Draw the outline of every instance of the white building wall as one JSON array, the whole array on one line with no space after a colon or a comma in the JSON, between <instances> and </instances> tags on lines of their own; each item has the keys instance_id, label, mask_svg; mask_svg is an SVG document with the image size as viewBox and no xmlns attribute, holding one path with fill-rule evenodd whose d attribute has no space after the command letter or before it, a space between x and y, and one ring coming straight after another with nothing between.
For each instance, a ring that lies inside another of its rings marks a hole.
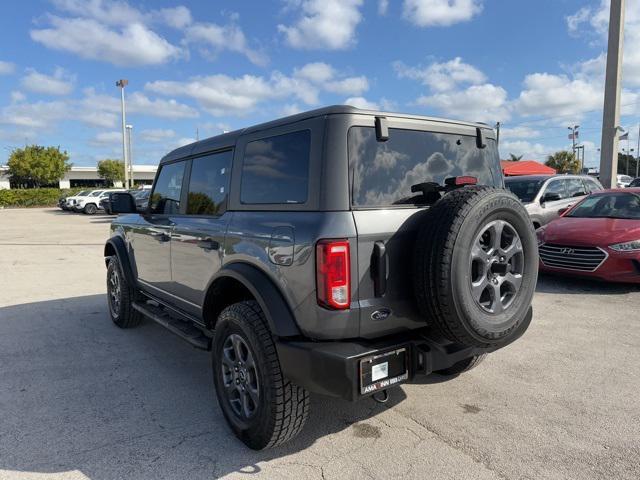
<instances>
[{"instance_id":1,"label":"white building wall","mask_svg":"<svg viewBox=\"0 0 640 480\"><path fill-rule=\"evenodd\" d=\"M71 180L92 180L97 181L101 180L97 173L97 168L93 167L73 167L59 182L59 188L63 189L67 189L71 188ZM153 181L157 168L155 165L133 165L133 176L134 180L140 180ZM9 175L6 175L7 167L0 165L0 189L10 189ZM115 182L115 187L122 187L122 182Z\"/></svg>"}]
</instances>

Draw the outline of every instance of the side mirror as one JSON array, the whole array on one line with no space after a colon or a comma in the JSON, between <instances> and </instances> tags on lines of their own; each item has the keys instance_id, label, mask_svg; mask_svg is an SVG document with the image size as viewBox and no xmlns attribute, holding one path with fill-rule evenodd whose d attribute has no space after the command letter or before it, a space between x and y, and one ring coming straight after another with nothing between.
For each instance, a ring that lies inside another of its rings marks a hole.
<instances>
[{"instance_id":1,"label":"side mirror","mask_svg":"<svg viewBox=\"0 0 640 480\"><path fill-rule=\"evenodd\" d=\"M134 197L130 193L126 192L115 192L110 195L111 209L112 213L117 214L136 213L137 211Z\"/></svg>"},{"instance_id":2,"label":"side mirror","mask_svg":"<svg viewBox=\"0 0 640 480\"><path fill-rule=\"evenodd\" d=\"M560 194L553 192L549 192L545 194L544 195L541 200L541 203L545 203L551 201L556 201L561 200L561 198Z\"/></svg>"}]
</instances>

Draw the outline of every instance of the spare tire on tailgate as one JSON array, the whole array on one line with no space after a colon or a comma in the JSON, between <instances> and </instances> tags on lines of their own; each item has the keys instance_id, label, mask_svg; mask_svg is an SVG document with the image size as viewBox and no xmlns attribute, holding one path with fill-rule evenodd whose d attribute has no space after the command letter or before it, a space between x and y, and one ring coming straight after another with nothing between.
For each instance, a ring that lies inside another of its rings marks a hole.
<instances>
[{"instance_id":1,"label":"spare tire on tailgate","mask_svg":"<svg viewBox=\"0 0 640 480\"><path fill-rule=\"evenodd\" d=\"M532 224L524 207L516 197L504 190L478 186L469 186L449 192L431 207L418 234L414 254L414 285L418 306L430 325L451 341L471 346L486 347L504 342L525 319L530 307L537 280L538 266L537 240Z\"/></svg>"}]
</instances>

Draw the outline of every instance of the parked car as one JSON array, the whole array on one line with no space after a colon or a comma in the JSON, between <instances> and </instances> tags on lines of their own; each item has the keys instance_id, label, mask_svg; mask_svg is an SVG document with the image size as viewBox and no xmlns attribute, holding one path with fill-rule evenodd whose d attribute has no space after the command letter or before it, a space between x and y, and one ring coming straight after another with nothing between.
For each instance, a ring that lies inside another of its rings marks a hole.
<instances>
[{"instance_id":1,"label":"parked car","mask_svg":"<svg viewBox=\"0 0 640 480\"><path fill-rule=\"evenodd\" d=\"M100 203L103 199L107 198L110 193L117 192L124 192L124 189L103 189L101 190L94 190L87 195L76 198L73 208L75 212L82 212L91 215L95 214L101 207Z\"/></svg>"},{"instance_id":2,"label":"parked car","mask_svg":"<svg viewBox=\"0 0 640 480\"><path fill-rule=\"evenodd\" d=\"M630 186L630 184L633 180L633 178L627 175L618 174L617 177L617 187L620 188L626 188Z\"/></svg>"},{"instance_id":3,"label":"parked car","mask_svg":"<svg viewBox=\"0 0 640 480\"><path fill-rule=\"evenodd\" d=\"M558 217L558 211L573 204L581 198L592 192L601 191L603 187L598 180L590 176L584 175L528 175L505 178L505 186L515 194L524 204L536 229Z\"/></svg>"},{"instance_id":4,"label":"parked car","mask_svg":"<svg viewBox=\"0 0 640 480\"><path fill-rule=\"evenodd\" d=\"M162 159L146 212L138 215L134 199L129 193L112 194L112 211L123 214L113 221L104 252L107 269L107 295L111 320L121 328L134 327L145 317L157 322L196 347L211 350L216 394L225 418L236 435L251 448L260 449L281 444L299 433L309 412L309 391L354 401L371 396L384 402L387 389L430 373L458 374L477 365L486 355L521 337L531 321L531 302L537 279L538 260L535 234L525 208L515 196L504 189L494 131L483 124L446 121L410 115L374 112L336 105L196 142L173 151Z\"/></svg>"},{"instance_id":5,"label":"parked car","mask_svg":"<svg viewBox=\"0 0 640 480\"><path fill-rule=\"evenodd\" d=\"M138 191L134 196L137 211L142 212L146 210L148 203L151 189L144 189Z\"/></svg>"},{"instance_id":6,"label":"parked car","mask_svg":"<svg viewBox=\"0 0 640 480\"><path fill-rule=\"evenodd\" d=\"M629 187L640 187L640 177L636 177L629 185Z\"/></svg>"},{"instance_id":7,"label":"parked car","mask_svg":"<svg viewBox=\"0 0 640 480\"><path fill-rule=\"evenodd\" d=\"M589 277L614 282L640 283L640 188L629 188L624 190L607 190L593 193L568 210L560 217L538 231L540 259L540 268L544 271Z\"/></svg>"},{"instance_id":8,"label":"parked car","mask_svg":"<svg viewBox=\"0 0 640 480\"><path fill-rule=\"evenodd\" d=\"M77 198L85 196L92 192L90 191L92 190L83 190L74 195L65 198L64 204L61 208L64 210L69 211L67 210L72 210L75 204L75 202Z\"/></svg>"}]
</instances>

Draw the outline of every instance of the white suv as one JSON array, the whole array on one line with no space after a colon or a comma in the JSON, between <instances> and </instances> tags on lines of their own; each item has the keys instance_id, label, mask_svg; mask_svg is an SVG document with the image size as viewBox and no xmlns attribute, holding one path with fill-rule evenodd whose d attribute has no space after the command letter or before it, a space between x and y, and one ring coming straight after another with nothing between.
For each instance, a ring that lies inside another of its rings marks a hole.
<instances>
[{"instance_id":1,"label":"white suv","mask_svg":"<svg viewBox=\"0 0 640 480\"><path fill-rule=\"evenodd\" d=\"M84 196L77 196L75 200L75 204L73 205L73 209L78 212L82 211L83 213L91 215L96 213L96 212L100 207L100 201L108 196L111 192L122 192L126 190L122 189L110 189L106 190L95 190Z\"/></svg>"}]
</instances>

